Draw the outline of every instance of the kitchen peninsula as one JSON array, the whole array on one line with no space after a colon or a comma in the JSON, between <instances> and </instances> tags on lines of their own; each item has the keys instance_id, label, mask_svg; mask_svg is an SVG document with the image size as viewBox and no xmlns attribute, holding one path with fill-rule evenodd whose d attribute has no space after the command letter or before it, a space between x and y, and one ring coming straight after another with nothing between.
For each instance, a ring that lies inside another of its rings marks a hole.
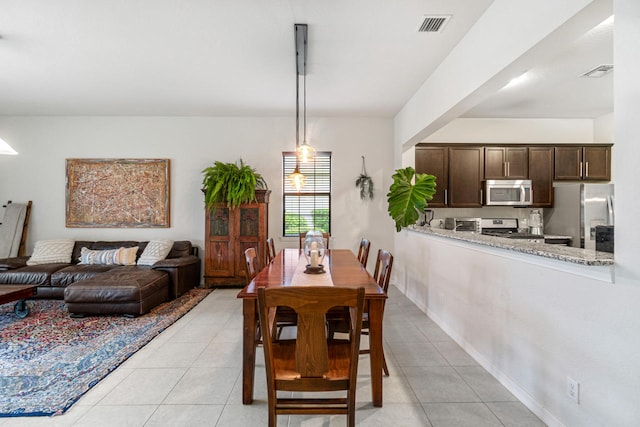
<instances>
[{"instance_id":1,"label":"kitchen peninsula","mask_svg":"<svg viewBox=\"0 0 640 427\"><path fill-rule=\"evenodd\" d=\"M461 241L533 255L588 266L609 266L613 265L614 256L611 253L588 250L560 245L556 245L513 239L508 239L501 237L496 237L473 232L463 231L456 231L430 227L423 227L414 225L407 228L412 231Z\"/></svg>"}]
</instances>

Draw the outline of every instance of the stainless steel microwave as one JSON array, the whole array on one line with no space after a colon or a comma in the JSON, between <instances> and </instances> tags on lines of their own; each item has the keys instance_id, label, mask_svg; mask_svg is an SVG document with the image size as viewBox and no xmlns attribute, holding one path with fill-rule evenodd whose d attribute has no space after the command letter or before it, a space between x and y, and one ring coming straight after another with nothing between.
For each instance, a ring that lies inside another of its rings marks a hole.
<instances>
[{"instance_id":1,"label":"stainless steel microwave","mask_svg":"<svg viewBox=\"0 0 640 427\"><path fill-rule=\"evenodd\" d=\"M532 184L531 180L487 180L485 191L485 205L490 206L527 206L532 204L533 197Z\"/></svg>"}]
</instances>

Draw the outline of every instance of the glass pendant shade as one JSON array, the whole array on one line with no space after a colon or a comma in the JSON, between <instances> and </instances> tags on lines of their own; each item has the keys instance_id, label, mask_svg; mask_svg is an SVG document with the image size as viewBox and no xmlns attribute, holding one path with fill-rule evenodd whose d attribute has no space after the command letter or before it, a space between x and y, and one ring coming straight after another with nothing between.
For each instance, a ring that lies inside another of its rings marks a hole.
<instances>
[{"instance_id":1,"label":"glass pendant shade","mask_svg":"<svg viewBox=\"0 0 640 427\"><path fill-rule=\"evenodd\" d=\"M296 165L296 167L293 173L288 176L291 185L296 188L296 191L299 192L304 186L306 182L306 178L300 171L298 165Z\"/></svg>"},{"instance_id":2,"label":"glass pendant shade","mask_svg":"<svg viewBox=\"0 0 640 427\"><path fill-rule=\"evenodd\" d=\"M298 157L303 163L307 163L308 162L314 157L315 153L315 149L311 146L305 140L297 149Z\"/></svg>"}]
</instances>

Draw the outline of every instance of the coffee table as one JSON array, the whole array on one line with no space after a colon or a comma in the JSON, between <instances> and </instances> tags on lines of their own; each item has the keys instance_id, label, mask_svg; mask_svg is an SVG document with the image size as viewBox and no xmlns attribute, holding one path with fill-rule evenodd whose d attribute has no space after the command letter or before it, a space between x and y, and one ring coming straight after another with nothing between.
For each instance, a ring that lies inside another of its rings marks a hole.
<instances>
[{"instance_id":1,"label":"coffee table","mask_svg":"<svg viewBox=\"0 0 640 427\"><path fill-rule=\"evenodd\" d=\"M37 293L37 285L22 285L0 284L0 304L8 303L13 301L17 301L14 307L14 313L19 318L25 318L29 313L29 308L27 305L25 300L33 296Z\"/></svg>"}]
</instances>

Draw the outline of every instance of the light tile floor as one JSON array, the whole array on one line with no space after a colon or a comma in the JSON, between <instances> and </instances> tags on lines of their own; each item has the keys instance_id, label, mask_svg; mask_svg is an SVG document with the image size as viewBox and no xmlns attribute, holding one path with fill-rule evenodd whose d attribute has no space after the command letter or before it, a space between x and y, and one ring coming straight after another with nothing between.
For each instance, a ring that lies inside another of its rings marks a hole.
<instances>
[{"instance_id":1,"label":"light tile floor","mask_svg":"<svg viewBox=\"0 0 640 427\"><path fill-rule=\"evenodd\" d=\"M0 427L11 426L133 426L234 426L249 427L267 424L266 390L263 355L258 351L253 405L241 405L241 331L242 327L241 301L236 298L237 289L217 289L191 311L134 355L84 396L65 415L49 417L0 418ZM357 424L361 426L431 426L435 427L464 426L545 426L542 422L478 364L420 310L392 286L385 311L385 353L391 377L384 377L384 407L375 409L371 404L368 355L361 356L359 370ZM346 426L346 416L279 416L278 426Z\"/></svg>"}]
</instances>

